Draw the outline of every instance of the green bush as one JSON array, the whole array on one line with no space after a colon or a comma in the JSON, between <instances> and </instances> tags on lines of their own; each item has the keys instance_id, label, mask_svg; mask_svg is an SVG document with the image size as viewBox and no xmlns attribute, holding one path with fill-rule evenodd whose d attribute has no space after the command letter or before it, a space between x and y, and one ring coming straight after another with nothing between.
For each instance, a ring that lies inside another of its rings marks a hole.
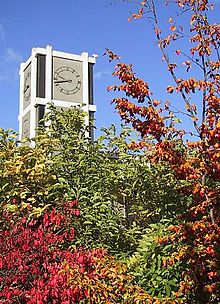
<instances>
[{"instance_id":1,"label":"green bush","mask_svg":"<svg viewBox=\"0 0 220 304\"><path fill-rule=\"evenodd\" d=\"M164 244L159 241L170 234L168 228L171 224L170 220L161 220L160 222L149 225L149 228L145 229L136 252L128 259L128 268L135 276L137 284L145 289L151 296L156 296L160 299L168 298L175 299L175 292L177 292L179 288L179 284L181 280L181 265L175 258L173 254L176 248L174 244Z\"/></svg>"}]
</instances>

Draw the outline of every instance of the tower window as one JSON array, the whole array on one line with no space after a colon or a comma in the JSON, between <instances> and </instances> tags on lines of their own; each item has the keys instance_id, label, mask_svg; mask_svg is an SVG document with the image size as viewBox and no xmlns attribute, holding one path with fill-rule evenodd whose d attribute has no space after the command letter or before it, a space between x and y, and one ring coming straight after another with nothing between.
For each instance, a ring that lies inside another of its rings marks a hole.
<instances>
[{"instance_id":1,"label":"tower window","mask_svg":"<svg viewBox=\"0 0 220 304\"><path fill-rule=\"evenodd\" d=\"M36 127L39 127L44 125L42 121L43 117L44 119L45 109L45 105L39 105L39 103L36 107L37 112L36 115L37 113L36 118L36 123L37 123Z\"/></svg>"},{"instance_id":2,"label":"tower window","mask_svg":"<svg viewBox=\"0 0 220 304\"><path fill-rule=\"evenodd\" d=\"M45 75L46 69L45 71L46 61L46 56L44 55L39 54L37 57L37 80L36 87L37 89L36 96L41 98L45 98Z\"/></svg>"},{"instance_id":3,"label":"tower window","mask_svg":"<svg viewBox=\"0 0 220 304\"><path fill-rule=\"evenodd\" d=\"M91 63L89 63L88 67L89 83L88 90L89 88L89 104L92 105L94 104L93 97L93 64Z\"/></svg>"}]
</instances>

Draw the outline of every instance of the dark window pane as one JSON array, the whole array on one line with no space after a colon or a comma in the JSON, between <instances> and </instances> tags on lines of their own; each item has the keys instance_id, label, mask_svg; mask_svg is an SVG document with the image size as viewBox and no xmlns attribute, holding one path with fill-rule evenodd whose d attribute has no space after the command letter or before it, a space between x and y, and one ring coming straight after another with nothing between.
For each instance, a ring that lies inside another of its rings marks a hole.
<instances>
[{"instance_id":1,"label":"dark window pane","mask_svg":"<svg viewBox=\"0 0 220 304\"><path fill-rule=\"evenodd\" d=\"M41 98L45 98L45 74L46 56L44 55L39 54L37 57L37 89L36 96Z\"/></svg>"},{"instance_id":2,"label":"dark window pane","mask_svg":"<svg viewBox=\"0 0 220 304\"><path fill-rule=\"evenodd\" d=\"M43 117L44 119L45 109L45 105L38 105L36 106L37 112L37 127L45 125L44 124L42 121Z\"/></svg>"},{"instance_id":3,"label":"dark window pane","mask_svg":"<svg viewBox=\"0 0 220 304\"><path fill-rule=\"evenodd\" d=\"M94 104L93 95L93 65L95 64L89 63L88 70L89 68L88 72L89 76L89 104L93 105Z\"/></svg>"}]
</instances>

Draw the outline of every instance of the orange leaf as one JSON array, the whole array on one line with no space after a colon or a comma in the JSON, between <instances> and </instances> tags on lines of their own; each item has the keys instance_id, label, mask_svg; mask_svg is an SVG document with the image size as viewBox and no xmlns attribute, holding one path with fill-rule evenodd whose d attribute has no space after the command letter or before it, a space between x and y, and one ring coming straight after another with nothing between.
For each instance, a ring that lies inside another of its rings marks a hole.
<instances>
[{"instance_id":1,"label":"orange leaf","mask_svg":"<svg viewBox=\"0 0 220 304\"><path fill-rule=\"evenodd\" d=\"M170 86L168 86L166 90L167 90L168 93L172 94L174 90L174 87Z\"/></svg>"}]
</instances>

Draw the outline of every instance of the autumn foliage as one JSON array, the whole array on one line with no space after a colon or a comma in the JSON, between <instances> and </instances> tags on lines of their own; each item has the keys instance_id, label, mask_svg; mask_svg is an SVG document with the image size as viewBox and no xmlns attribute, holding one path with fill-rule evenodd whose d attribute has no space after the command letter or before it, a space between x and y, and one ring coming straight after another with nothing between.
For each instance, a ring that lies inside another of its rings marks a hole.
<instances>
[{"instance_id":1,"label":"autumn foliage","mask_svg":"<svg viewBox=\"0 0 220 304\"><path fill-rule=\"evenodd\" d=\"M192 199L186 211L179 218L179 224L170 227L170 236L158 239L159 244L175 243L178 249L172 256L172 261L181 262L184 269L178 292L176 294L176 301L187 303L219 303L220 297L220 190L220 100L219 70L220 62L219 52L220 30L219 24L210 24L208 18L209 11L212 7L207 0L180 0L167 2L168 7L174 1L179 12L189 18L188 31L179 26L178 21L170 17L168 23L170 34L163 36L163 31L159 26L159 19L155 2L151 0L141 2L139 11L133 14L131 19L141 19L145 17L149 19L154 29L154 33L168 71L173 80L173 84L169 84L166 90L168 94L176 94L176 98L181 99L183 105L179 111L170 99L163 101L155 99L149 87L148 83L138 78L134 72L132 65L127 65L121 62L119 57L112 55L110 50L105 51L111 59L118 61L113 74L123 83L111 86L107 89L126 93L124 97L115 98L113 102L121 118L127 123L131 123L134 129L138 131L141 137L139 143L131 143L131 149L144 148L148 156L149 162L168 165L174 172L177 182L183 185L178 189L182 195L186 195ZM188 50L175 50L175 42L181 38L188 37L186 34L190 35L190 45ZM184 115L192 121L192 130L186 130L183 125L177 128L177 114L179 118ZM180 78L178 71L179 66L185 67L186 70ZM169 55L174 49L177 63L170 60L176 59ZM192 76L195 69L200 70ZM184 58L180 63L180 55Z\"/></svg>"},{"instance_id":2,"label":"autumn foliage","mask_svg":"<svg viewBox=\"0 0 220 304\"><path fill-rule=\"evenodd\" d=\"M29 220L25 217L21 218L16 224L11 213L4 213L3 218L8 227L1 230L0 237L0 295L1 303L95 303L147 303L150 298L143 290L134 284L133 277L127 273L126 267L117 262L102 249L85 250L81 248L76 249L74 245L74 227L68 227L72 217L78 217L79 213L77 200L65 204L62 210L58 212L54 208L50 211L45 212L41 218L33 218Z\"/></svg>"},{"instance_id":3,"label":"autumn foliage","mask_svg":"<svg viewBox=\"0 0 220 304\"><path fill-rule=\"evenodd\" d=\"M173 5L178 18L170 17L167 21L167 30L160 27L157 5L161 1L145 0L138 5L137 11L130 19L149 20L166 68L173 81L165 86L164 99L158 98L148 83L135 74L133 65L123 63L120 57L107 48L106 53L116 64L113 75L118 79L118 83L107 88L121 95L112 101L123 122L132 125L133 129L124 128L118 137L114 126L104 130L104 136L92 143L85 135L88 131L84 123L85 114L78 107L61 112L51 105L46 121L50 121L48 129L42 127L35 139L35 147L28 146L28 139L21 146L16 140L16 134L9 130L0 132L0 303L53 303L70 303L179 304L205 304L220 303L220 98L219 71L220 63L219 48L220 28L219 24L209 22L212 6L207 0L183 0L165 1L166 9ZM130 140L134 129L139 134L138 141ZM181 49L180 39L187 39L186 49ZM178 23L180 15L185 17L184 27ZM184 118L191 122L190 128L186 126Z\"/></svg>"}]
</instances>

